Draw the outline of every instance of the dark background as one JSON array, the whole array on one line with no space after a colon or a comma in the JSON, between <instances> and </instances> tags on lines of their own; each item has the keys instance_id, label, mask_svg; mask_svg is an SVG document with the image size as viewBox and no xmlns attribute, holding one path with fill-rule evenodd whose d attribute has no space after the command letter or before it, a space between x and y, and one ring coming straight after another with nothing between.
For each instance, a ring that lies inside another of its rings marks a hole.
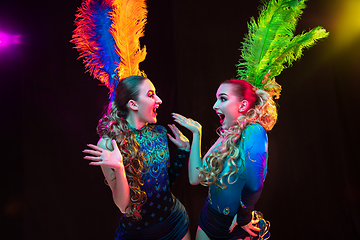
<instances>
[{"instance_id":1,"label":"dark background","mask_svg":"<svg viewBox=\"0 0 360 240\"><path fill-rule=\"evenodd\" d=\"M77 59L78 53L69 42L74 28L74 15L82 1L24 1L0 2L0 31L20 36L20 43L0 48L1 173L1 239L55 240L60 239L112 239L119 220L120 213L112 201L110 189L104 185L101 171L84 160L82 151L88 143L96 143L98 139L95 128L108 99L106 87L98 86L100 82L84 72L82 61ZM305 52L303 58L276 78L283 88L279 103L279 119L273 130L269 132L269 162L268 175L262 195L256 207L271 223L272 239L280 240L295 239L360 239L359 125L360 49L360 4L358 0L310 0L297 28L298 33L320 25L330 31L330 36ZM203 151L207 150L216 138L215 130L220 121L212 109L216 90L220 82L235 77L236 65L240 54L239 47L247 28L246 24L251 16L257 16L259 1L215 0L148 0L149 13L145 36L140 40L148 49L147 59L140 66L154 83L163 102L159 110L159 124L172 123L171 112L177 112L199 121L203 126ZM199 213L207 195L206 187L189 185L185 168L172 190L185 206L190 216L190 230L194 239ZM192 137L187 130L182 129L187 136Z\"/></svg>"}]
</instances>

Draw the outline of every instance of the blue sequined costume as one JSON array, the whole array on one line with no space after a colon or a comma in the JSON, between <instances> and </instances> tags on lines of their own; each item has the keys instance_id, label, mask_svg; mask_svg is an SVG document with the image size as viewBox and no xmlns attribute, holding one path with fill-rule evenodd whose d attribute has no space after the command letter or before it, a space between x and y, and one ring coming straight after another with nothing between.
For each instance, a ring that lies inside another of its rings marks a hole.
<instances>
[{"instance_id":1,"label":"blue sequined costume","mask_svg":"<svg viewBox=\"0 0 360 240\"><path fill-rule=\"evenodd\" d=\"M266 131L260 124L251 124L244 129L239 143L240 157L237 161L241 161L245 162L245 172L236 175L230 178L231 185L227 181L227 176L223 180L228 189L223 189L215 184L210 185L209 192L205 205L200 215L199 227L212 239L234 239L243 238L250 235L240 227L250 222L251 218L251 213L254 209L255 204L259 198L262 190L267 171L267 155L268 143ZM233 219L237 213L237 225L231 234L229 234L229 228ZM229 167L225 161L223 173L228 171Z\"/></svg>"},{"instance_id":2,"label":"blue sequined costume","mask_svg":"<svg viewBox=\"0 0 360 240\"><path fill-rule=\"evenodd\" d=\"M179 149L176 157L170 167L168 141L166 133L166 129L162 126L156 125L147 125L140 129L131 128L135 135L136 139L140 145L141 149L145 158L142 180L144 184L141 188L147 195L147 200L143 206L141 211L142 219L138 221L130 217L123 215L116 233L115 239L181 239L186 233L188 229L188 216L182 204L171 194L170 189L171 184L175 181L180 171L189 155L189 152Z\"/></svg>"}]
</instances>

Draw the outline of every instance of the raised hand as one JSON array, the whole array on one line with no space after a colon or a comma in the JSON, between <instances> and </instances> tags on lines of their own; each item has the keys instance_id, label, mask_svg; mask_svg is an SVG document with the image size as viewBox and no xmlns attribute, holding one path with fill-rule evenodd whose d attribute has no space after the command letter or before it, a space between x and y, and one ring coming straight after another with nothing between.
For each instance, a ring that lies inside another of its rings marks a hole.
<instances>
[{"instance_id":1,"label":"raised hand","mask_svg":"<svg viewBox=\"0 0 360 240\"><path fill-rule=\"evenodd\" d=\"M114 150L112 151L107 150L100 147L92 144L90 144L86 145L94 150L88 149L86 149L82 152L89 154L94 155L92 156L86 156L83 158L89 160L94 161L89 163L89 165L104 166L105 166L117 169L121 167L123 167L123 158L119 150L115 140L111 140L111 143Z\"/></svg>"},{"instance_id":2,"label":"raised hand","mask_svg":"<svg viewBox=\"0 0 360 240\"><path fill-rule=\"evenodd\" d=\"M174 121L186 128L190 130L191 132L196 133L201 133L202 128L201 124L196 121L192 120L191 118L187 118L179 114L175 113L171 114L173 115Z\"/></svg>"},{"instance_id":3,"label":"raised hand","mask_svg":"<svg viewBox=\"0 0 360 240\"><path fill-rule=\"evenodd\" d=\"M188 138L182 134L182 133L174 124L168 125L175 137L175 138L173 137L169 134L167 134L169 138L178 148L186 150L190 150L190 144Z\"/></svg>"}]
</instances>

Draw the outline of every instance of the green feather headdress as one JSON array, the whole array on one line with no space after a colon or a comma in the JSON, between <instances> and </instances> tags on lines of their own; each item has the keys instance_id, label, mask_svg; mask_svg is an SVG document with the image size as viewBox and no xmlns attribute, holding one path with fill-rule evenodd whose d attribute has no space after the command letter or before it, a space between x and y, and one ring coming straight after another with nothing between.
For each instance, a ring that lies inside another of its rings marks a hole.
<instances>
[{"instance_id":1,"label":"green feather headdress","mask_svg":"<svg viewBox=\"0 0 360 240\"><path fill-rule=\"evenodd\" d=\"M273 0L265 1L263 0L258 19L251 18L248 27L249 31L244 40L241 50L241 58L236 66L238 67L237 73L237 77L247 81L257 88L267 91L270 95L279 98L281 89L281 86L275 82L275 77L279 75L283 69L291 66L293 62L299 59L302 55L303 49L311 47L320 39L327 37L329 33L323 27L317 27L307 32L294 36L296 25L305 7L306 0Z\"/></svg>"}]
</instances>

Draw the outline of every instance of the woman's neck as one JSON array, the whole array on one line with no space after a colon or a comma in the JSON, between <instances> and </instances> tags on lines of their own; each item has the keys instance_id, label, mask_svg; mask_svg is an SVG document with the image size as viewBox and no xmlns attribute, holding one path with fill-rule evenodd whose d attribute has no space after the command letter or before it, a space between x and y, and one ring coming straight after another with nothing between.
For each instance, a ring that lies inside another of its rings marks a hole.
<instances>
[{"instance_id":1,"label":"woman's neck","mask_svg":"<svg viewBox=\"0 0 360 240\"><path fill-rule=\"evenodd\" d=\"M126 121L130 124L129 125L132 127L136 129L140 129L144 127L144 126L148 124L141 121L132 114L129 114L127 118L126 117Z\"/></svg>"}]
</instances>

